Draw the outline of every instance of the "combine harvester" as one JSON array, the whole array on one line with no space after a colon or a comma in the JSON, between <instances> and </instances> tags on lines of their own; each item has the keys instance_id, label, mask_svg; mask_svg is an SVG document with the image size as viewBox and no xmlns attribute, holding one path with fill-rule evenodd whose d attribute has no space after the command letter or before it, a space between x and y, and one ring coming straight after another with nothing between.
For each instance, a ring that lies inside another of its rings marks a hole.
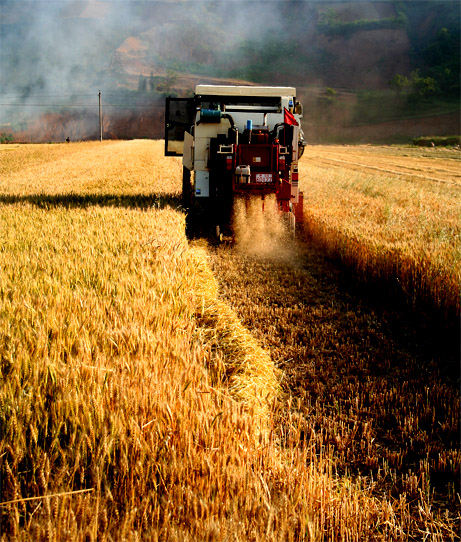
<instances>
[{"instance_id":1,"label":"combine harvester","mask_svg":"<svg viewBox=\"0 0 461 542\"><path fill-rule=\"evenodd\" d=\"M296 89L291 87L269 87L198 85L193 98L167 98L165 120L165 156L183 156L182 203L187 212L187 232L189 236L200 234L221 236L232 234L232 211L235 198L261 198L263 210L265 198L274 194L278 211L282 214L291 230L303 222L303 195L298 188L298 161L304 150L304 137L299 123L302 116L302 106L296 100Z\"/></svg>"}]
</instances>

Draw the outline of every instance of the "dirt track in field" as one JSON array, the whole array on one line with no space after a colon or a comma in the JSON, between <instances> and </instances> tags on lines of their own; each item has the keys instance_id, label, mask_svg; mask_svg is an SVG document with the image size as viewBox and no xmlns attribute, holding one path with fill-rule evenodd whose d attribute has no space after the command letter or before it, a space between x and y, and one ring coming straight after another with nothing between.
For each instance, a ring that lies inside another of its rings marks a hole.
<instances>
[{"instance_id":1,"label":"dirt track in field","mask_svg":"<svg viewBox=\"0 0 461 542\"><path fill-rule=\"evenodd\" d=\"M244 241L232 247L222 246L211 250L211 264L220 286L221 294L264 347L269 350L275 363L283 372L283 389L297 401L305 427L305 439L314 439L316 450L329 450L337 471L373 475L376 491L396 497L403 492L415 500L429 480L437 495L452 511L456 509L455 501L449 498L450 486L459 474L442 467L450 460L459 460L458 427L459 398L457 389L458 367L455 336L442 329L435 329L430 317L415 314L402 304L388 298L385 292L358 287L336 267L329 263L315 247L280 238L273 230L261 243L258 232L248 232Z\"/></svg>"}]
</instances>

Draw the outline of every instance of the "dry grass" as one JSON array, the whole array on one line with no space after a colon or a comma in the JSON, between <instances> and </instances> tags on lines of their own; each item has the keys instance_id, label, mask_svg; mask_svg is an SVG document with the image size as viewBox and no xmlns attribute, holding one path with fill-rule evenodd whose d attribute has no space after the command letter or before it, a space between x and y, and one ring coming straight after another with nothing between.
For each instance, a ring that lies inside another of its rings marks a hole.
<instances>
[{"instance_id":1,"label":"dry grass","mask_svg":"<svg viewBox=\"0 0 461 542\"><path fill-rule=\"evenodd\" d=\"M64 194L119 195L123 196L154 193L158 196L165 195L179 194L181 187L179 180L183 170L179 160L164 161L163 146L153 141L137 141L117 141L70 143L65 145L55 144L33 145L0 145L0 193L4 195L14 195L18 196L42 194L51 195Z\"/></svg>"},{"instance_id":2,"label":"dry grass","mask_svg":"<svg viewBox=\"0 0 461 542\"><path fill-rule=\"evenodd\" d=\"M0 230L5 233L0 244L0 351L2 378L0 386L1 462L1 540L134 540L257 540L404 540L408 531L408 504L404 497L394 501L374 496L370 482L336 474L330 453L305 440L305 424L295 409L275 399L279 389L278 374L269 357L217 295L218 290L203 246L189 246L184 234L184 216L166 203L174 203L180 188L180 161L162 158L162 142L138 141L52 145L1 146ZM450 532L446 521L438 531L427 507L422 523L440 540Z\"/></svg>"},{"instance_id":3,"label":"dry grass","mask_svg":"<svg viewBox=\"0 0 461 542\"><path fill-rule=\"evenodd\" d=\"M226 513L220 509L220 493L230 486L235 506L251 509L262 484L257 474L245 482L241 477L258 458L255 434L262 422L251 412L251 395L239 389L236 396L245 395L246 402L239 405L222 386L230 367L235 381L240 373L224 345L214 357L212 344L202 340L205 333L234 335L234 329L206 328L203 313L215 313L208 303L213 286L201 256L187 247L182 216L171 210L144 211L97 208L89 210L41 209L13 206L2 209L2 231L10 232L2 251L2 430L2 501L93 488L91 495L65 495L35 502L21 502L2 507L5 539L23 539L27 533L34 539L100 540L118 533L125 538L138 532L148 536L172 535L187 517L189 534L214 528L212 518ZM231 356L243 348L234 345ZM215 357L222 361L220 370Z\"/></svg>"},{"instance_id":4,"label":"dry grass","mask_svg":"<svg viewBox=\"0 0 461 542\"><path fill-rule=\"evenodd\" d=\"M459 286L461 279L461 155L458 150L395 148L309 146L302 160L301 185L306 195L306 222L309 233L330 255L340 259L364 280L384 279L399 284L413 302L424 302L451 317L459 315Z\"/></svg>"}]
</instances>

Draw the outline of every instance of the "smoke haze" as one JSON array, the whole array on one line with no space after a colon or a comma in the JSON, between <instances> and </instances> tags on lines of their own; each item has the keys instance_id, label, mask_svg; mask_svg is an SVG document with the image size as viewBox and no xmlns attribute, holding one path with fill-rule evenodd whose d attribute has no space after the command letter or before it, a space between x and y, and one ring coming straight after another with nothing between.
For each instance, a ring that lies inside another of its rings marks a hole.
<instances>
[{"instance_id":1,"label":"smoke haze","mask_svg":"<svg viewBox=\"0 0 461 542\"><path fill-rule=\"evenodd\" d=\"M421 47L445 25L453 35L459 34L459 13L454 2L398 2L388 1L242 0L0 0L0 82L1 88L0 133L11 127L12 131L25 130L33 117L48 112L76 117L86 108L93 116L98 104L98 93L101 89L106 114L109 106L113 117L132 113L162 102L164 94L188 95L197 83L248 83L292 85L301 88L384 89L393 75L410 72L412 59L418 57L414 44ZM402 4L417 26L404 21Z\"/></svg>"},{"instance_id":2,"label":"smoke haze","mask_svg":"<svg viewBox=\"0 0 461 542\"><path fill-rule=\"evenodd\" d=\"M1 14L1 75L2 93L17 93L24 100L34 93L78 93L100 89L113 91L114 85L134 85L126 76L153 73L160 74L169 68L189 68L193 73L208 68L208 76L221 72L232 72L244 78L264 77L252 63L261 53L261 46L283 72L281 76L291 84L304 80L306 71L319 70L328 56L328 49L320 49L312 40L312 32L322 11L332 6L331 2L297 2L272 0L245 2L241 0L208 1L102 0L0 0ZM379 10L370 2L365 2L360 10L372 18L392 14L392 8L382 8L387 4L391 6L392 2L381 2ZM274 68L269 64L259 68L273 78ZM301 63L297 73L289 73L296 62Z\"/></svg>"},{"instance_id":3,"label":"smoke haze","mask_svg":"<svg viewBox=\"0 0 461 542\"><path fill-rule=\"evenodd\" d=\"M86 110L97 107L99 89L106 105L120 108L120 111L112 110L111 115L120 115L131 109L148 106L163 99L160 93L169 91L169 85L147 96L127 96L126 91L138 89L140 76L151 77L156 85L173 72L177 74L206 65L210 66L210 75L215 71L213 65L220 54L230 54L252 25L252 36L275 23L274 14L264 15L258 2L247 4L243 14L241 2L171 2L146 0L1 0L0 67L1 101L0 132L10 125L18 129L26 127L36 115L49 111L59 113L66 109L68 116L91 117ZM183 82L183 91L189 91L197 81Z\"/></svg>"},{"instance_id":4,"label":"smoke haze","mask_svg":"<svg viewBox=\"0 0 461 542\"><path fill-rule=\"evenodd\" d=\"M272 10L264 15L259 2L247 4L242 13L242 3L237 0L223 3L199 2L164 2L140 0L123 1L117 0L54 0L0 0L1 16L1 82L3 94L16 93L24 100L34 94L92 91L100 89L102 83L108 85L104 90L112 90L115 83L126 83L118 70L126 67L138 76L140 67L155 73L163 71L169 62L203 62L212 64L217 53L226 49L231 50L246 35L256 36L264 29L274 26L277 18ZM117 65L124 53L131 57L133 67Z\"/></svg>"}]
</instances>

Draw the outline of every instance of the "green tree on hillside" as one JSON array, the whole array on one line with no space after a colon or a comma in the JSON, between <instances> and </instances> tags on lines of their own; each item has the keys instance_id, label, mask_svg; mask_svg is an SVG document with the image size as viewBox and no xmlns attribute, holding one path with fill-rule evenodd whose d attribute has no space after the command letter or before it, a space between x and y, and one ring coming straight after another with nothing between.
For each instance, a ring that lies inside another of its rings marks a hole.
<instances>
[{"instance_id":1,"label":"green tree on hillside","mask_svg":"<svg viewBox=\"0 0 461 542\"><path fill-rule=\"evenodd\" d=\"M416 69L410 75L410 77L400 74L396 74L389 82L389 86L399 95L406 94L408 103L415 103L424 99L429 98L438 94L440 90L438 83L435 78L428 76L423 76L420 74L420 70Z\"/></svg>"},{"instance_id":2,"label":"green tree on hillside","mask_svg":"<svg viewBox=\"0 0 461 542\"><path fill-rule=\"evenodd\" d=\"M460 88L460 70L461 60L460 56L461 48L460 38L461 34L459 5L455 2L441 1L436 2L430 0L426 1L399 2L399 7L405 14L408 20L406 27L411 46L409 53L413 71L419 69L421 78L431 77L437 82L437 90L434 95L442 99L459 98Z\"/></svg>"},{"instance_id":3,"label":"green tree on hillside","mask_svg":"<svg viewBox=\"0 0 461 542\"><path fill-rule=\"evenodd\" d=\"M419 70L412 71L411 77L410 84L411 82L412 95L418 97L428 97L437 94L439 88L436 80L432 77L428 76L424 77L420 75Z\"/></svg>"},{"instance_id":4,"label":"green tree on hillside","mask_svg":"<svg viewBox=\"0 0 461 542\"><path fill-rule=\"evenodd\" d=\"M404 75L400 74L396 74L389 82L389 85L391 89L397 92L397 94L401 94L403 92L408 88L410 83L409 78Z\"/></svg>"},{"instance_id":5,"label":"green tree on hillside","mask_svg":"<svg viewBox=\"0 0 461 542\"><path fill-rule=\"evenodd\" d=\"M459 94L460 86L460 38L459 33L455 34L444 27L439 30L435 38L423 52L423 58L427 66L427 74L437 80L440 89L443 93L454 94Z\"/></svg>"}]
</instances>

